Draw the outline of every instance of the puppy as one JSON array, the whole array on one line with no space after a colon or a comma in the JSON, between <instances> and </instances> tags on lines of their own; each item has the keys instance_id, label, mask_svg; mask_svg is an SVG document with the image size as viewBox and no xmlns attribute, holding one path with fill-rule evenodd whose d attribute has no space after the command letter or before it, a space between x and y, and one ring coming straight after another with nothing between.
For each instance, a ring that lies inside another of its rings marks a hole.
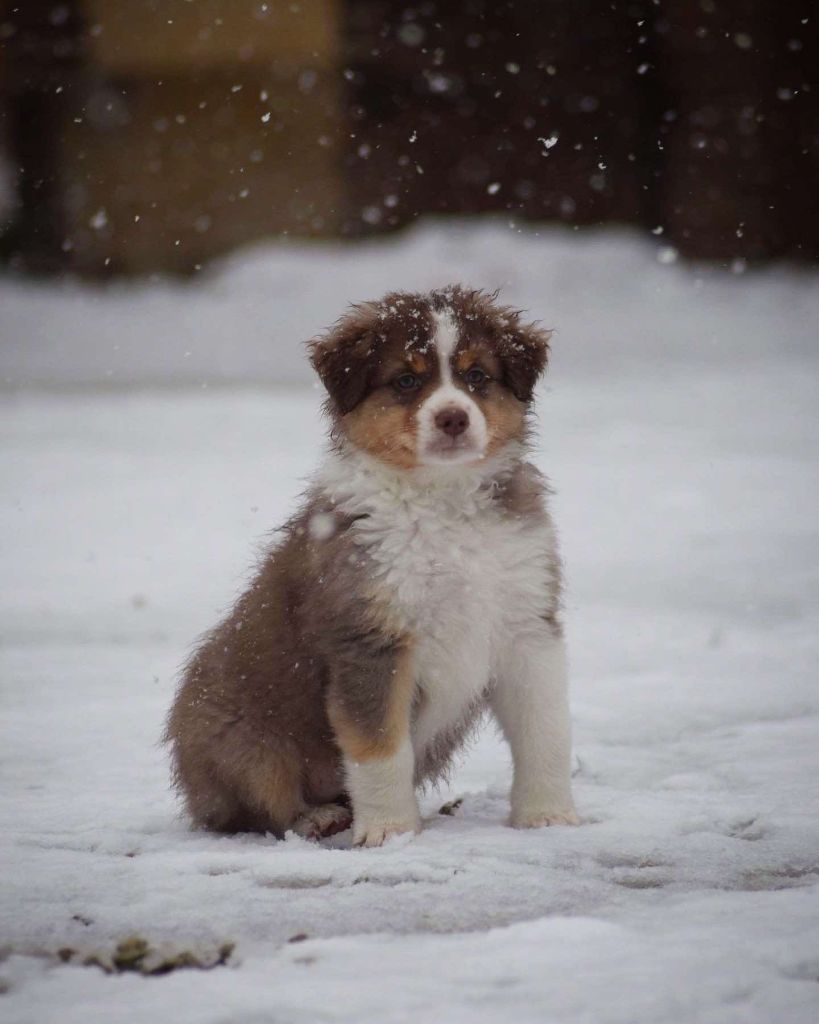
<instances>
[{"instance_id":1,"label":"puppy","mask_svg":"<svg viewBox=\"0 0 819 1024\"><path fill-rule=\"evenodd\" d=\"M525 459L528 418L534 387L547 362L549 335L482 292L450 287L426 294L393 293L378 301L355 306L328 333L309 343L310 359L327 391L332 430L328 453L303 503L230 615L203 640L185 670L167 725L175 781L195 825L222 831L261 830L281 836L288 830L314 839L352 826L356 845L380 846L390 835L420 830L417 788L440 778L487 707L510 744L514 768L510 824L524 828L577 822L570 787L570 731L564 646L558 614L560 575L545 480Z\"/></svg>"}]
</instances>

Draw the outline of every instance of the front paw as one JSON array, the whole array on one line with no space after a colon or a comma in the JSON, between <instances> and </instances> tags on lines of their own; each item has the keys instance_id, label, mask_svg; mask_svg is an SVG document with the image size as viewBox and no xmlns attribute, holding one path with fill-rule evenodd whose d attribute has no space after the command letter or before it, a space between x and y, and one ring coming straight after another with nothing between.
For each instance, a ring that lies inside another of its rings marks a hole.
<instances>
[{"instance_id":1,"label":"front paw","mask_svg":"<svg viewBox=\"0 0 819 1024\"><path fill-rule=\"evenodd\" d=\"M537 828L562 825L579 825L581 821L573 809L564 810L552 809L513 809L509 822L512 827L520 829L529 828Z\"/></svg>"},{"instance_id":2,"label":"front paw","mask_svg":"<svg viewBox=\"0 0 819 1024\"><path fill-rule=\"evenodd\" d=\"M420 832L421 824L419 819L402 820L360 822L354 820L353 833L353 846L371 848L382 846L391 837L395 835Z\"/></svg>"}]
</instances>

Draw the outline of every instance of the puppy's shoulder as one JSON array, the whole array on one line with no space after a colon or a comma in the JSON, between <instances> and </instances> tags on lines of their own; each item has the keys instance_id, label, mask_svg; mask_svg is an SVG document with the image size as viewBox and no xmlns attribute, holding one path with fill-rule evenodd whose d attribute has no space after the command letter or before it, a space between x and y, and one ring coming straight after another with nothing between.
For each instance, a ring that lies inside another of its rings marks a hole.
<instances>
[{"instance_id":1,"label":"puppy's shoulder","mask_svg":"<svg viewBox=\"0 0 819 1024\"><path fill-rule=\"evenodd\" d=\"M496 500L503 511L510 517L516 520L544 521L549 519L548 499L552 492L548 479L530 462L521 460L506 474L497 483Z\"/></svg>"},{"instance_id":2,"label":"puppy's shoulder","mask_svg":"<svg viewBox=\"0 0 819 1024\"><path fill-rule=\"evenodd\" d=\"M345 603L351 593L360 594L364 553L353 537L353 526L364 514L341 509L330 496L319 489L308 492L301 507L283 527L279 543L271 550L270 559L293 592L297 590L308 603Z\"/></svg>"}]
</instances>

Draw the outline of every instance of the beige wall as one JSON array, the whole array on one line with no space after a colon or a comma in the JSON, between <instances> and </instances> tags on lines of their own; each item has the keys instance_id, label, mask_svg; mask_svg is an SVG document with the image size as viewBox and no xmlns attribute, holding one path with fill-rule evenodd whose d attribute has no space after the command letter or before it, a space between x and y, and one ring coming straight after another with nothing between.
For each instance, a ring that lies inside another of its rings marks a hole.
<instances>
[{"instance_id":1,"label":"beige wall","mask_svg":"<svg viewBox=\"0 0 819 1024\"><path fill-rule=\"evenodd\" d=\"M320 235L337 232L341 191L338 3L301 0L298 5L268 0L266 15L259 0L197 0L94 0L88 3L89 57L81 111L70 110L63 131L61 164L66 201L70 262L81 271L192 270L212 255L269 234Z\"/></svg>"}]
</instances>

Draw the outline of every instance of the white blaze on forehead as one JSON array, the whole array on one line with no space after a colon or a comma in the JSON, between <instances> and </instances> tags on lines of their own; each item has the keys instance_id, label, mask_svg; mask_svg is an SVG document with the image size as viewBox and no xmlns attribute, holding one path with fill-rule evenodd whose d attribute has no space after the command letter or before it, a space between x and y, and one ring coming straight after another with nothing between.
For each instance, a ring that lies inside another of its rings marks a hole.
<instances>
[{"instance_id":1,"label":"white blaze on forehead","mask_svg":"<svg viewBox=\"0 0 819 1024\"><path fill-rule=\"evenodd\" d=\"M440 370L440 383L424 401L418 411L418 447L423 462L436 461L436 449L440 448L441 434L435 423L436 414L447 408L463 409L469 417L469 426L459 440L460 457L451 461L469 461L483 456L488 440L488 432L486 420L479 406L467 391L455 385L450 361L456 350L459 339L458 325L451 310L433 313L434 324L433 341L437 352ZM447 462L450 458L445 451L442 459Z\"/></svg>"},{"instance_id":2,"label":"white blaze on forehead","mask_svg":"<svg viewBox=\"0 0 819 1024\"><path fill-rule=\"evenodd\" d=\"M433 313L435 324L434 339L439 361L442 384L449 384L452 380L450 360L456 349L459 339L458 326L450 309Z\"/></svg>"}]
</instances>

